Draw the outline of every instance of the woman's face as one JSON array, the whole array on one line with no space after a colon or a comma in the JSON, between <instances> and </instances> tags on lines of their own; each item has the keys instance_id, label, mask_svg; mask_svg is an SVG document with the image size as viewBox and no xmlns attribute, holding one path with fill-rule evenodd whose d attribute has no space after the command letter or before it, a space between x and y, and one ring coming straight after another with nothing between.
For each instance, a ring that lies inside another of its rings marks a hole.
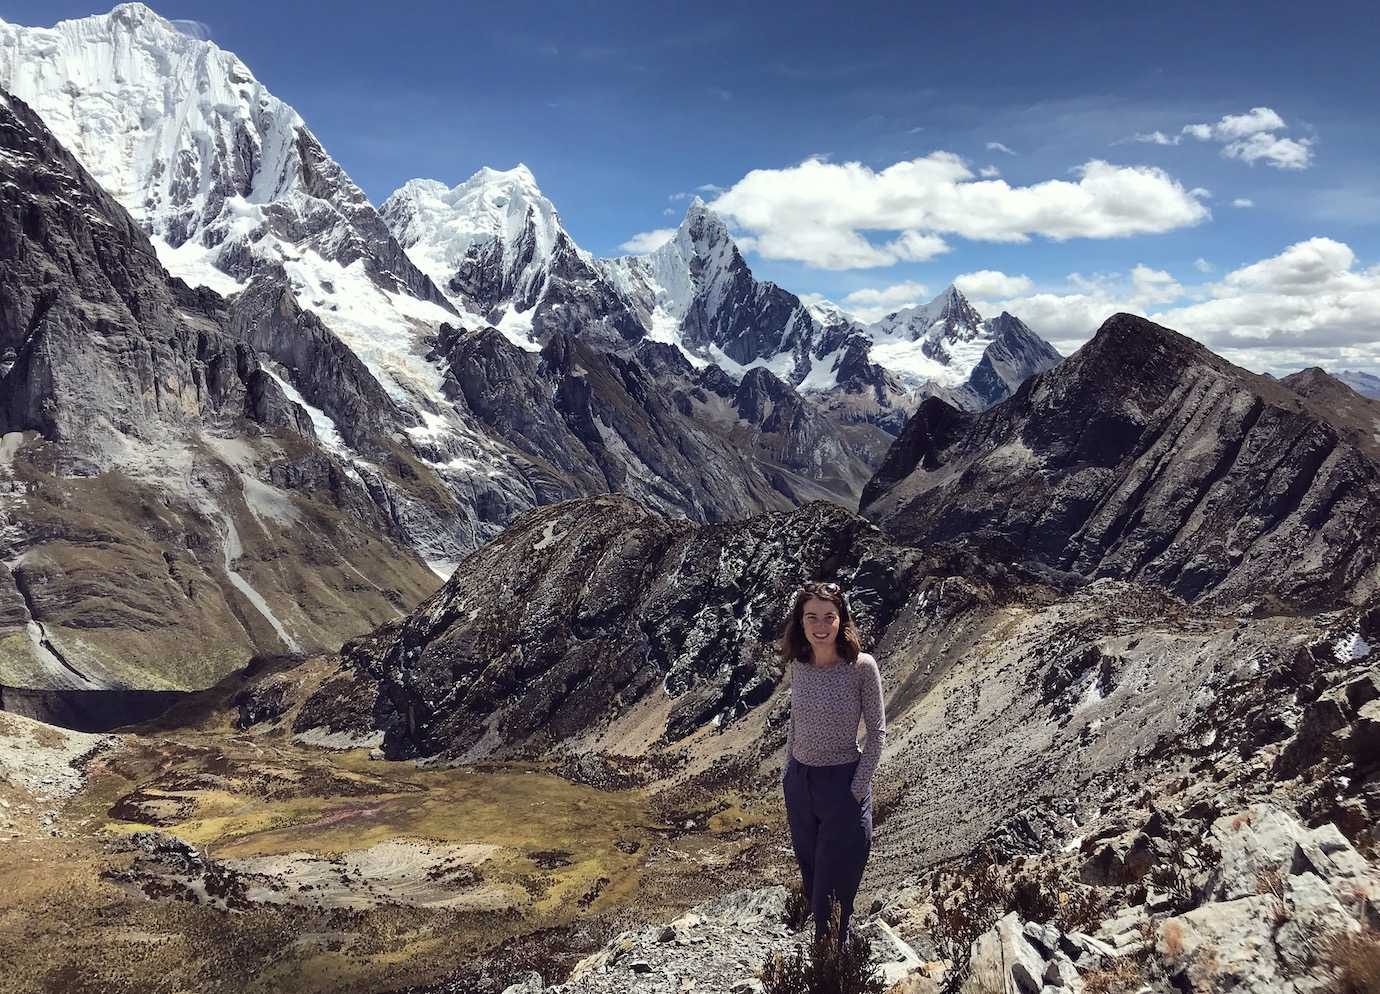
<instances>
[{"instance_id":1,"label":"woman's face","mask_svg":"<svg viewBox=\"0 0 1380 994\"><path fill-rule=\"evenodd\" d=\"M804 605L802 619L805 634L812 648L816 650L824 650L826 654L837 638L840 622L837 606L831 601L811 596Z\"/></svg>"}]
</instances>

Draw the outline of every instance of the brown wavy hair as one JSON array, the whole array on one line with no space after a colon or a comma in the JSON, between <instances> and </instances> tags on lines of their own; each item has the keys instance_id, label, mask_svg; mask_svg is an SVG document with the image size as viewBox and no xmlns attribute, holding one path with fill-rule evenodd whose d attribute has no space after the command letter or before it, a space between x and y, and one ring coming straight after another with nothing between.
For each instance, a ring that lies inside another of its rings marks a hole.
<instances>
[{"instance_id":1,"label":"brown wavy hair","mask_svg":"<svg viewBox=\"0 0 1380 994\"><path fill-rule=\"evenodd\" d=\"M849 608L845 592L840 585L810 581L802 585L795 592L792 605L777 642L777 652L784 663L793 660L808 661L812 658L813 650L804 632L803 613L805 603L812 598L829 601L837 607L839 614L839 628L836 638L837 651L846 662L855 663L862 650L862 639Z\"/></svg>"}]
</instances>

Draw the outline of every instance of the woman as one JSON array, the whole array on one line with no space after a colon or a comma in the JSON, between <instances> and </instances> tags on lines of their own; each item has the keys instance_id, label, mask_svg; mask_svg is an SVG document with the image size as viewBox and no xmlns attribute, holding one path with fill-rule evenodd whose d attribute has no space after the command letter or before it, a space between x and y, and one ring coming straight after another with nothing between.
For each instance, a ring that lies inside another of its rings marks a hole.
<instances>
[{"instance_id":1,"label":"woman","mask_svg":"<svg viewBox=\"0 0 1380 994\"><path fill-rule=\"evenodd\" d=\"M864 652L844 593L838 584L807 582L798 589L777 647L791 672L790 709L783 787L792 842L819 939L824 936L829 924L829 898L833 895L841 905L839 949L847 938L854 899L870 852L872 833L871 779L879 761L885 736L885 719L880 676L876 659ZM857 733L860 716L867 728L865 749L858 750Z\"/></svg>"}]
</instances>

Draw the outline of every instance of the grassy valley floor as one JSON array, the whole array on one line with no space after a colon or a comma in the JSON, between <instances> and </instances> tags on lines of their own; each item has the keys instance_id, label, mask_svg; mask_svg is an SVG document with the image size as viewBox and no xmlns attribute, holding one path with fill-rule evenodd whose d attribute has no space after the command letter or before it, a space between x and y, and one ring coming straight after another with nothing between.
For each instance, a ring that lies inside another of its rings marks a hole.
<instances>
[{"instance_id":1,"label":"grassy valley floor","mask_svg":"<svg viewBox=\"0 0 1380 994\"><path fill-rule=\"evenodd\" d=\"M367 749L329 750L298 744L281 728L243 733L220 720L154 733L128 731L104 740L86 763L87 781L71 796L46 801L13 775L0 783L0 836L10 835L0 848L0 992L234 991L373 992L428 985L460 973L484 954L541 970L547 980L624 927L674 916L705 897L739 887L789 881L795 872L781 811L726 794L674 812L645 790L599 790L558 777L545 763L511 762L423 770L410 762L370 761ZM0 712L0 734L32 754L61 746L62 731Z\"/></svg>"}]
</instances>

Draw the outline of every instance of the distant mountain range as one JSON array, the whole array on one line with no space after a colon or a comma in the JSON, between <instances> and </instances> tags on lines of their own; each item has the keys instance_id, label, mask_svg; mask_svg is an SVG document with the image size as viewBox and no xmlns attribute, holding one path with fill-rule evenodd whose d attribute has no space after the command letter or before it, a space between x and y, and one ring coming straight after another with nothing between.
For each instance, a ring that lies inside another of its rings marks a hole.
<instances>
[{"instance_id":1,"label":"distant mountain range","mask_svg":"<svg viewBox=\"0 0 1380 994\"><path fill-rule=\"evenodd\" d=\"M1153 552L1115 551L1150 524L1139 504L1153 485L1112 483L1106 473L1167 443L1125 435L1143 414L1115 413L1138 394L1107 395L1143 348L1143 329L1084 347L1106 378L1075 377L1056 351L1010 313L984 320L956 288L869 324L755 278L721 218L696 199L668 242L648 254L599 260L577 245L528 169L482 170L458 186L413 179L375 210L290 107L270 95L235 56L182 33L143 4L124 4L107 14L35 29L0 23L0 176L28 213L9 216L0 274L0 414L0 685L203 686L255 651L324 647L399 613L525 511L564 499L620 491L665 517L701 523L740 521L821 499L866 510L908 540L999 537L1056 568L1150 571L1185 593L1254 578L1236 545L1207 544L1189 557L1187 531ZM1072 478L1049 479L1017 457L1042 424L1010 434L1029 406L1066 380L1104 447L1066 467ZM1341 440L1319 458L1318 475L1351 450L1368 453L1369 402L1333 378L1311 374L1270 383ZM1370 521L1340 490L1307 519ZM1331 549L1338 575L1368 576L1360 558ZM1062 497L1038 512L1019 488L1053 487ZM1071 524L1097 509L1111 520L1097 538ZM1219 469L1193 464L1201 487L1219 490ZM1286 549L1278 507L1260 510ZM957 472L965 481L961 499L943 483ZM1303 578L1279 596L1317 591ZM1173 368L1198 383L1199 363Z\"/></svg>"}]
</instances>

